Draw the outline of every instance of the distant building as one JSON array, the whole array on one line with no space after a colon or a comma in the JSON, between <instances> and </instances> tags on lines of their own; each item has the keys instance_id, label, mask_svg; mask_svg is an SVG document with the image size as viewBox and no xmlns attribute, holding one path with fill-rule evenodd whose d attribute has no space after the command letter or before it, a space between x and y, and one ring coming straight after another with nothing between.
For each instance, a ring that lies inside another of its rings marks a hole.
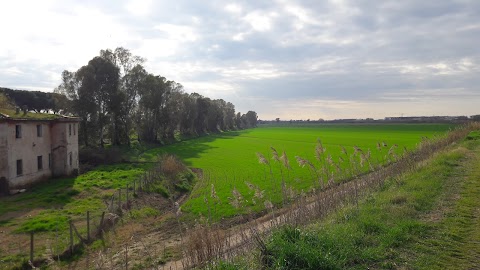
<instances>
[{"instance_id":1,"label":"distant building","mask_svg":"<svg viewBox=\"0 0 480 270\"><path fill-rule=\"evenodd\" d=\"M70 175L78 172L79 165L78 152L78 128L79 118L44 114L34 114L30 113L22 115L17 113L12 116L0 113L0 194L8 194L11 190L29 187L38 182L44 180L57 176Z\"/></svg>"}]
</instances>

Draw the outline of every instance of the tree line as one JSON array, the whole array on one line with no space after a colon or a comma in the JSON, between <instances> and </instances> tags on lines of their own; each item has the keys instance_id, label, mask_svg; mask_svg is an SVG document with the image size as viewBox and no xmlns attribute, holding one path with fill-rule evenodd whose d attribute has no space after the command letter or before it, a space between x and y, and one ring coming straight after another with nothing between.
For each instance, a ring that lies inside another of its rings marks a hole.
<instances>
[{"instance_id":1,"label":"tree line","mask_svg":"<svg viewBox=\"0 0 480 270\"><path fill-rule=\"evenodd\" d=\"M67 96L57 93L49 93L38 91L15 90L7 88L0 88L0 94L3 94L16 106L25 111L46 112L52 112L56 114L60 112L64 113L68 113L69 108L71 107L70 102L66 97Z\"/></svg>"},{"instance_id":2,"label":"tree line","mask_svg":"<svg viewBox=\"0 0 480 270\"><path fill-rule=\"evenodd\" d=\"M147 142L160 143L174 140L176 135L197 136L207 133L256 127L257 123L257 115L253 110L243 114L236 112L233 104L222 99L211 99L196 93L187 94L181 84L147 72L143 65L146 59L134 55L127 49L120 47L113 50L101 50L100 55L93 58L84 66L73 72L66 70L62 72L62 83L53 91L67 97L70 102L72 113L82 118L79 137L79 142L86 146L97 145L103 146L108 141L114 145L130 144L130 139L134 138Z\"/></svg>"}]
</instances>

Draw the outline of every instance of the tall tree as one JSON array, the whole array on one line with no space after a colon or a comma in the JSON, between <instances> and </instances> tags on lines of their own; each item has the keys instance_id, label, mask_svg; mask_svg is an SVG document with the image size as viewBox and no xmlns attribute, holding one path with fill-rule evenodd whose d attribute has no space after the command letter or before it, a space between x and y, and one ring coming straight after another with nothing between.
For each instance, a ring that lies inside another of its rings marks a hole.
<instances>
[{"instance_id":1,"label":"tall tree","mask_svg":"<svg viewBox=\"0 0 480 270\"><path fill-rule=\"evenodd\" d=\"M257 126L258 117L257 116L256 112L252 111L248 111L245 116L247 125L248 128L252 128Z\"/></svg>"},{"instance_id":2,"label":"tall tree","mask_svg":"<svg viewBox=\"0 0 480 270\"><path fill-rule=\"evenodd\" d=\"M122 115L122 120L124 124L123 138L130 146L130 133L135 123L134 119L138 111L138 101L140 97L140 93L145 92L144 88L146 87L146 79L148 74L144 68L140 65L136 65L135 67L128 71L125 75L122 80L122 91L125 95L125 103L123 107L124 112Z\"/></svg>"},{"instance_id":3,"label":"tall tree","mask_svg":"<svg viewBox=\"0 0 480 270\"><path fill-rule=\"evenodd\" d=\"M112 144L129 144L132 132L136 131L139 139L150 142L165 142L173 139L178 131L183 135L198 135L208 132L215 132L221 130L241 129L256 126L257 117L255 112L250 111L246 114L236 113L234 105L221 99L213 100L196 93L189 94L185 93L181 84L147 72L143 66L145 59L133 55L129 50L119 47L113 51L109 49L100 51L100 56L95 57L84 66L75 72L63 71L62 76L62 83L55 91L65 95L69 103L51 97L45 98L41 95L37 95L30 101L37 111L51 103L59 104L64 103L62 109L70 105L70 110L82 117L81 132L81 141L87 146L92 143L104 146L104 138L110 137Z\"/></svg>"},{"instance_id":4,"label":"tall tree","mask_svg":"<svg viewBox=\"0 0 480 270\"><path fill-rule=\"evenodd\" d=\"M140 94L139 109L139 116L138 120L140 121L139 134L141 139L150 142L159 142L159 135L162 128L162 113L166 102L167 88L166 78L149 74L148 74L145 81L145 85Z\"/></svg>"},{"instance_id":5,"label":"tall tree","mask_svg":"<svg viewBox=\"0 0 480 270\"><path fill-rule=\"evenodd\" d=\"M141 85L145 80L146 72L142 66L145 61L145 59L139 56L134 56L129 50L122 47L118 47L113 52L109 49L100 51L100 57L110 62L118 68L120 78L119 83L120 94L124 96L122 100L121 108L117 113L116 122L113 123L112 137L115 144L125 143L130 144L130 132L132 128L133 121L132 121L138 101L139 96L138 92L141 87Z\"/></svg>"},{"instance_id":6,"label":"tall tree","mask_svg":"<svg viewBox=\"0 0 480 270\"><path fill-rule=\"evenodd\" d=\"M88 65L81 68L77 73L81 80L81 85L78 92L86 99L93 99L93 103L95 104L97 126L99 130L100 140L100 146L104 148L104 136L108 123L113 123L113 132L116 134L116 127L118 123L118 117L124 96L120 92L118 87L119 83L119 70L112 62L100 57L96 57L89 61ZM118 136L113 137L113 143L118 145ZM91 97L84 97L87 95L91 95Z\"/></svg>"}]
</instances>

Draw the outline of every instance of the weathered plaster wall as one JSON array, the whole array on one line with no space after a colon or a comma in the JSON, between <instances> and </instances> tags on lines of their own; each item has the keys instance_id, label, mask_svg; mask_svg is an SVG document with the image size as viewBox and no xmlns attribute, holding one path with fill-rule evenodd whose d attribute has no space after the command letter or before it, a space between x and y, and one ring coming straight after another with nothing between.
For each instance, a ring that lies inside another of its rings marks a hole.
<instances>
[{"instance_id":1,"label":"weathered plaster wall","mask_svg":"<svg viewBox=\"0 0 480 270\"><path fill-rule=\"evenodd\" d=\"M48 156L51 151L50 131L49 122L7 122L7 139L8 143L7 147L8 151L8 179L10 184L10 188L13 189L30 185L39 180L51 177L52 173L49 167L49 163ZM23 172L21 175L17 175L17 160L22 159L23 167ZM22 134L21 138L16 138L15 134L16 132L15 125L21 125L22 129ZM43 169L38 170L37 156L42 156ZM37 125L42 125L42 137L37 136Z\"/></svg>"},{"instance_id":2,"label":"weathered plaster wall","mask_svg":"<svg viewBox=\"0 0 480 270\"><path fill-rule=\"evenodd\" d=\"M78 157L78 123L65 123L67 131L66 133L67 145L67 165L66 174L68 175L72 174L76 169L78 173L79 164ZM72 155L72 162L70 165L70 159L69 155Z\"/></svg>"},{"instance_id":3,"label":"weathered plaster wall","mask_svg":"<svg viewBox=\"0 0 480 270\"><path fill-rule=\"evenodd\" d=\"M0 178L3 177L8 178L8 163L7 134L7 123L0 123Z\"/></svg>"},{"instance_id":4,"label":"weathered plaster wall","mask_svg":"<svg viewBox=\"0 0 480 270\"><path fill-rule=\"evenodd\" d=\"M52 153L53 176L60 176L66 174L67 164L66 155L67 157L67 141L66 132L67 132L65 123L52 123L51 131Z\"/></svg>"},{"instance_id":5,"label":"weathered plaster wall","mask_svg":"<svg viewBox=\"0 0 480 270\"><path fill-rule=\"evenodd\" d=\"M53 123L52 130L52 142L53 164L54 164L53 171L54 176L69 175L79 168L78 153L78 123L61 122ZM70 165L70 154L72 157L72 162Z\"/></svg>"}]
</instances>

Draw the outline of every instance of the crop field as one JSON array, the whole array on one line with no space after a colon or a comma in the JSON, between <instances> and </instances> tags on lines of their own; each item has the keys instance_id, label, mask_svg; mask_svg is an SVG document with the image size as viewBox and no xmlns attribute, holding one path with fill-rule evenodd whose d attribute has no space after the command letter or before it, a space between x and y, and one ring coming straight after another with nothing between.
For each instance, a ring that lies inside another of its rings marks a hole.
<instances>
[{"instance_id":1,"label":"crop field","mask_svg":"<svg viewBox=\"0 0 480 270\"><path fill-rule=\"evenodd\" d=\"M182 207L187 219L202 216L206 219L214 221L243 214L253 213L279 206L299 195L321 188L329 181L339 182L388 162L394 161L396 155L403 154L404 148L413 149L426 137L430 138L444 134L452 125L427 124L411 125L341 125L279 126L264 126L254 129L216 134L160 147L145 146L141 149L124 153L134 161L156 161L158 156L165 153L175 154L192 168L201 168L203 175ZM25 260L28 255L28 232L35 232L38 249L35 253L37 257L45 252L46 247L62 251L68 244L68 218L78 224L80 233L85 234L85 211L90 211L96 225L109 198L120 188L124 188L152 167L153 163L133 163L129 164L102 165L76 178L59 179L40 185L25 193L0 199L0 229L4 245L0 249L0 267L15 265ZM153 210L156 214L161 214L158 209L145 208L132 211L131 217Z\"/></svg>"},{"instance_id":2,"label":"crop field","mask_svg":"<svg viewBox=\"0 0 480 270\"><path fill-rule=\"evenodd\" d=\"M254 129L208 136L146 151L140 158L144 160L154 160L157 155L164 153L171 153L177 155L189 166L203 169L204 180L196 185L191 196L183 206L183 211L198 214L214 220L225 217L259 211L282 203L304 192L309 192L313 188L320 188L329 181L338 181L353 177L355 173L367 172L375 167L392 161L406 149L412 149L426 137L440 136L454 126L445 124L417 124L353 125L344 125L265 126Z\"/></svg>"}]
</instances>

